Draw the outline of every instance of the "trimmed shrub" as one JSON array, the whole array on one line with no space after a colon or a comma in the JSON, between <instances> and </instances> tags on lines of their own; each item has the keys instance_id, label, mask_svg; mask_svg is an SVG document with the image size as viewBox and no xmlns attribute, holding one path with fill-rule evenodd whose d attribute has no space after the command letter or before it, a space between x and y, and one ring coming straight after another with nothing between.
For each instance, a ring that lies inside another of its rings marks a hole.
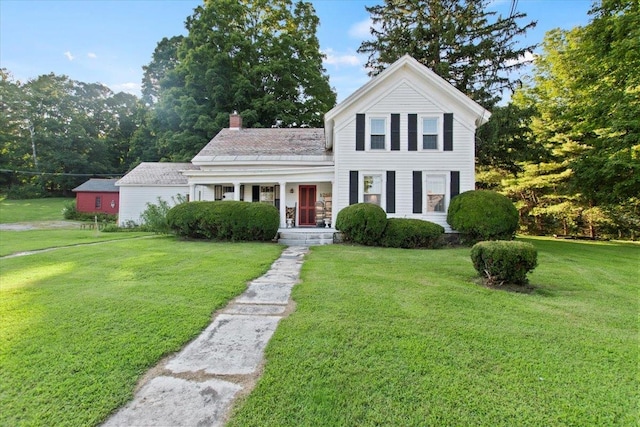
<instances>
[{"instance_id":1,"label":"trimmed shrub","mask_svg":"<svg viewBox=\"0 0 640 427\"><path fill-rule=\"evenodd\" d=\"M239 241L249 241L253 240L266 241L273 239L277 232L279 224L279 212L274 206L262 203L254 203L235 201L215 201L211 202L197 201L177 205L169 210L166 217L168 226L178 235L183 237Z\"/></svg>"},{"instance_id":2,"label":"trimmed shrub","mask_svg":"<svg viewBox=\"0 0 640 427\"><path fill-rule=\"evenodd\" d=\"M364 245L375 246L380 244L380 240L383 234L387 224L387 219L385 211L379 206L368 203L359 203L345 207L338 213L335 225L337 230L342 232L344 240Z\"/></svg>"},{"instance_id":3,"label":"trimmed shrub","mask_svg":"<svg viewBox=\"0 0 640 427\"><path fill-rule=\"evenodd\" d=\"M444 228L437 224L427 221L417 219L399 218L391 218L387 220L387 225L381 240L380 244L385 247L404 248L437 248L443 245L443 238Z\"/></svg>"},{"instance_id":4,"label":"trimmed shrub","mask_svg":"<svg viewBox=\"0 0 640 427\"><path fill-rule=\"evenodd\" d=\"M526 275L537 266L537 251L533 245L525 242L511 241L483 241L474 245L471 250L471 257L474 267L479 274L486 280L487 284L495 285L510 284L515 284L522 285L527 283Z\"/></svg>"},{"instance_id":5,"label":"trimmed shrub","mask_svg":"<svg viewBox=\"0 0 640 427\"><path fill-rule=\"evenodd\" d=\"M516 208L508 197L489 190L474 190L462 193L451 200L447 215L447 221L453 229L461 233L463 243L473 243L483 240L512 240L518 227L519 216Z\"/></svg>"}]
</instances>

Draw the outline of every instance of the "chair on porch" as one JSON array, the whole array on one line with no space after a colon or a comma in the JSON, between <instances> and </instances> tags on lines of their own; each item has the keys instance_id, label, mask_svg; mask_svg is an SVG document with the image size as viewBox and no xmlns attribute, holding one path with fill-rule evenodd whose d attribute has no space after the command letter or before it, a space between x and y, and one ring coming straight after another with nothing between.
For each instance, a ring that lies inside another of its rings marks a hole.
<instances>
[{"instance_id":1,"label":"chair on porch","mask_svg":"<svg viewBox=\"0 0 640 427\"><path fill-rule=\"evenodd\" d=\"M296 221L297 202L293 207L286 207L286 227L289 228L295 227Z\"/></svg>"}]
</instances>

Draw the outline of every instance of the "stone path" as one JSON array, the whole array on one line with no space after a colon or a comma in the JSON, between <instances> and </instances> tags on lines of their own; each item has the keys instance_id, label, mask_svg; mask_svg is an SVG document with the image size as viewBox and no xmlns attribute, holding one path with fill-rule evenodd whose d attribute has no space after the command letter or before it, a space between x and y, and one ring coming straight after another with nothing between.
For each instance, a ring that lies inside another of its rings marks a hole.
<instances>
[{"instance_id":1,"label":"stone path","mask_svg":"<svg viewBox=\"0 0 640 427\"><path fill-rule=\"evenodd\" d=\"M162 362L145 377L133 400L109 419L103 426L223 426L234 399L251 391L257 379L262 364L264 350L280 320L290 312L290 291L298 281L303 258L308 251L308 247L287 247L266 274L250 283L246 291L218 313L211 324L193 341L175 356Z\"/></svg>"}]
</instances>

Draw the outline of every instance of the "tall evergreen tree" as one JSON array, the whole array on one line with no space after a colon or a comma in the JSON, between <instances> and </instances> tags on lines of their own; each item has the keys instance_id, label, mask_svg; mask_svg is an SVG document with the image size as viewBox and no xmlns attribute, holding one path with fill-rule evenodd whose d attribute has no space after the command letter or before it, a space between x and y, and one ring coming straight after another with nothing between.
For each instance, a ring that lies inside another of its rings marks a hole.
<instances>
[{"instance_id":1,"label":"tall evergreen tree","mask_svg":"<svg viewBox=\"0 0 640 427\"><path fill-rule=\"evenodd\" d=\"M517 39L536 25L534 21L521 26L518 21L527 15L515 12L506 18L488 10L489 0L385 0L383 4L365 8L371 15L373 23L371 30L373 39L363 42L358 51L369 55L367 65L372 76L377 74L404 54L409 54L448 81L458 89L489 110L499 101L504 90L514 88L508 73L524 66L523 58L536 46L517 46Z\"/></svg>"},{"instance_id":2,"label":"tall evergreen tree","mask_svg":"<svg viewBox=\"0 0 640 427\"><path fill-rule=\"evenodd\" d=\"M316 34L319 21L310 2L285 0L207 0L203 6L197 7L186 22L188 33L177 49L177 57L166 70L165 76L159 81L158 101L153 107L148 132L156 137L160 157L173 160L188 160L221 129L227 126L229 113L235 110L241 113L245 127L269 127L279 120L285 125L322 126L322 114L334 106L336 95L330 86L322 64L323 57Z\"/></svg>"}]
</instances>

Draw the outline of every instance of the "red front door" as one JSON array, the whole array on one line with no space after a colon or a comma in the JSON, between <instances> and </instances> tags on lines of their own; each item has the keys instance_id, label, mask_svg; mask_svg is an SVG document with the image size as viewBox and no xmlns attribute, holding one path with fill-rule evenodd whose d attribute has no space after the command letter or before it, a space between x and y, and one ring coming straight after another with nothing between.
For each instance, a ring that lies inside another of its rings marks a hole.
<instances>
[{"instance_id":1,"label":"red front door","mask_svg":"<svg viewBox=\"0 0 640 427\"><path fill-rule=\"evenodd\" d=\"M299 185L299 226L305 226L316 225L315 216L316 190L316 185Z\"/></svg>"}]
</instances>

